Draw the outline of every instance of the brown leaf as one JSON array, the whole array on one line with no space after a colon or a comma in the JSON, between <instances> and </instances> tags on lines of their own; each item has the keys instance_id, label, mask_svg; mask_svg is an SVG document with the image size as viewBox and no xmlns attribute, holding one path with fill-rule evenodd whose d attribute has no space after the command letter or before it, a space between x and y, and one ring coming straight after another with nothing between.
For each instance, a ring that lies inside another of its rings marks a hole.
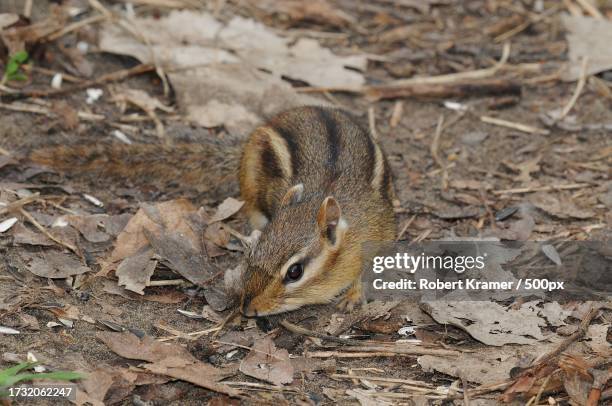
<instances>
[{"instance_id":1,"label":"brown leaf","mask_svg":"<svg viewBox=\"0 0 612 406\"><path fill-rule=\"evenodd\" d=\"M277 349L270 336L256 342L249 353L242 361L240 367L240 371L247 375L278 385L291 383L293 379L294 368L289 359L289 354L287 350L283 349Z\"/></svg>"},{"instance_id":2,"label":"brown leaf","mask_svg":"<svg viewBox=\"0 0 612 406\"><path fill-rule=\"evenodd\" d=\"M595 214L591 210L579 208L568 198L564 196L557 197L547 193L538 193L533 195L529 198L530 202L540 209L552 215L561 219L566 219L570 218L583 219L594 217Z\"/></svg>"},{"instance_id":3,"label":"brown leaf","mask_svg":"<svg viewBox=\"0 0 612 406\"><path fill-rule=\"evenodd\" d=\"M217 208L216 212L208 222L209 224L220 221L224 220L232 216L240 210L244 204L244 202L230 197L224 200Z\"/></svg>"},{"instance_id":4,"label":"brown leaf","mask_svg":"<svg viewBox=\"0 0 612 406\"><path fill-rule=\"evenodd\" d=\"M87 240L94 243L98 243L107 241L111 238L109 237L118 235L120 231L124 229L132 215L128 214L124 214L111 216L104 214L96 214L94 215L72 215L64 217L69 223L69 224L78 230L83 236Z\"/></svg>"},{"instance_id":5,"label":"brown leaf","mask_svg":"<svg viewBox=\"0 0 612 406\"><path fill-rule=\"evenodd\" d=\"M150 205L144 204L130 220L118 237L113 251L109 259L113 264L135 254L149 244L144 232L145 229L151 232L155 235L159 235L162 227L183 233L190 237L193 241L197 241L197 238L190 227L185 218L188 214L195 212L195 207L185 199L179 199Z\"/></svg>"},{"instance_id":6,"label":"brown leaf","mask_svg":"<svg viewBox=\"0 0 612 406\"><path fill-rule=\"evenodd\" d=\"M144 288L148 285L157 265L157 261L153 259L154 254L152 249L146 249L141 252L126 258L118 265L115 273L119 280L118 282L119 286L123 286L128 290L132 291L141 295L144 295Z\"/></svg>"},{"instance_id":7,"label":"brown leaf","mask_svg":"<svg viewBox=\"0 0 612 406\"><path fill-rule=\"evenodd\" d=\"M224 384L217 382L231 374L231 372L217 368L196 359L183 347L179 345L159 342L147 336L141 339L129 332L122 333L100 332L96 336L107 345L112 351L125 358L141 360L151 362L143 367L156 374L164 375L183 380L214 391L234 396L238 394L238 392Z\"/></svg>"},{"instance_id":8,"label":"brown leaf","mask_svg":"<svg viewBox=\"0 0 612 406\"><path fill-rule=\"evenodd\" d=\"M83 274L92 270L82 263L72 255L57 251L51 250L41 252L31 252L23 251L18 254L22 260L27 270L38 276L46 278L57 278L61 279L76 275Z\"/></svg>"}]
</instances>

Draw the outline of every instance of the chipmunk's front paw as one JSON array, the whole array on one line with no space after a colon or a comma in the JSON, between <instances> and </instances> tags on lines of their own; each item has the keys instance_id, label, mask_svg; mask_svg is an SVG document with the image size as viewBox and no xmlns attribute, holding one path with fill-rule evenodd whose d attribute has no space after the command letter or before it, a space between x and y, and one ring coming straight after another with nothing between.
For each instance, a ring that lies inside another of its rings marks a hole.
<instances>
[{"instance_id":1,"label":"chipmunk's front paw","mask_svg":"<svg viewBox=\"0 0 612 406\"><path fill-rule=\"evenodd\" d=\"M345 312L350 312L357 306L363 303L362 288L360 282L356 282L347 290L339 302L337 306L338 309Z\"/></svg>"}]
</instances>

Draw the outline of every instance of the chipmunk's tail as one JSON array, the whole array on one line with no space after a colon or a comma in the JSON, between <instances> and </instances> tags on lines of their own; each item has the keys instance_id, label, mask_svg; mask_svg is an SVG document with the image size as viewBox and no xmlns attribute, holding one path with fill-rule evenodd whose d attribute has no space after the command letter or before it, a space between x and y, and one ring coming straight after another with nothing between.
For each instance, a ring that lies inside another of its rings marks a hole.
<instances>
[{"instance_id":1,"label":"chipmunk's tail","mask_svg":"<svg viewBox=\"0 0 612 406\"><path fill-rule=\"evenodd\" d=\"M32 151L29 157L31 161L50 167L73 176L79 175L96 179L106 178L124 184L128 182L136 186L156 184L165 185L172 184L176 186L194 189L201 193L237 188L236 175L239 162L239 145L229 145L210 141L199 143L179 143L172 145L146 144L109 144L54 146Z\"/></svg>"}]
</instances>

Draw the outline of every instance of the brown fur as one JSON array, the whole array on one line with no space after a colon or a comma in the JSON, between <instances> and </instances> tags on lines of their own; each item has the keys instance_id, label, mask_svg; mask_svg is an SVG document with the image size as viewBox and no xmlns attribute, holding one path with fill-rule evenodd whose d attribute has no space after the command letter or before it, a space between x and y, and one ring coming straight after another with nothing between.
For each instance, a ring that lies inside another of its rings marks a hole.
<instances>
[{"instance_id":1,"label":"brown fur","mask_svg":"<svg viewBox=\"0 0 612 406\"><path fill-rule=\"evenodd\" d=\"M328 302L345 289L350 288L346 298L348 307L360 298L361 244L368 241L394 240L395 234L395 220L391 201L393 194L390 172L384 155L375 140L346 113L336 109L313 107L304 107L287 111L275 117L266 125L255 130L247 142L243 154L240 171L240 187L247 211L256 226L263 213L269 223L263 227L261 236L247 259L247 270L244 275L242 310L246 315L262 315L286 311L308 304ZM286 283L283 272L290 265L288 261L301 252L294 261L307 263L302 281ZM287 204L293 200L285 195L289 187L302 183L304 190L302 200ZM290 155L290 165L277 156L277 150ZM325 197L333 197L333 202Z\"/></svg>"}]
</instances>

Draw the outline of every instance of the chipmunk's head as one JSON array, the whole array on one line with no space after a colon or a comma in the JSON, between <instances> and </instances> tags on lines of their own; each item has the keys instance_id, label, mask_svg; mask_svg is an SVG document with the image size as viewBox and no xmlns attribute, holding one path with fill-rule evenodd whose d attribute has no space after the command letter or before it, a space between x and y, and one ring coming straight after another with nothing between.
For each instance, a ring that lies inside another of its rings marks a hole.
<instances>
[{"instance_id":1,"label":"chipmunk's head","mask_svg":"<svg viewBox=\"0 0 612 406\"><path fill-rule=\"evenodd\" d=\"M250 253L247 257L247 268L243 275L243 291L241 301L241 312L247 316L264 316L294 310L304 305L328 302L346 286L344 282L347 278L337 274L339 254L342 250L348 225L342 216L339 204L333 197L317 198L311 197L305 198L303 185L299 184L290 188L285 194L275 215L262 231L258 239L254 241Z\"/></svg>"}]
</instances>

